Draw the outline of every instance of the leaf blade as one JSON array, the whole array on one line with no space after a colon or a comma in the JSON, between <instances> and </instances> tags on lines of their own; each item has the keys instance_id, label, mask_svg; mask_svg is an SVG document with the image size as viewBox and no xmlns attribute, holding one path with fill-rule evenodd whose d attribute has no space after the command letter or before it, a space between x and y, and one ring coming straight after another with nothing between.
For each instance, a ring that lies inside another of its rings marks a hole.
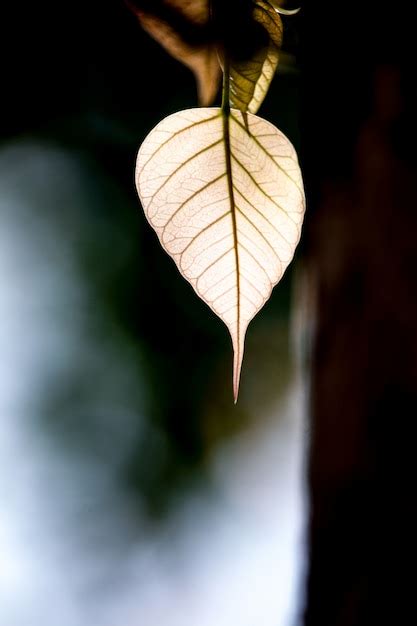
<instances>
[{"instance_id":1,"label":"leaf blade","mask_svg":"<svg viewBox=\"0 0 417 626\"><path fill-rule=\"evenodd\" d=\"M232 339L234 354L233 385L236 401L244 349L244 339L249 322L263 306L291 260L299 239L305 204L301 175L294 149L286 137L271 124L256 116L234 110L228 115L215 107L181 111L166 118L151 131L139 150L136 172L136 185L147 219L155 230L163 247L175 261L181 273L191 284L196 292L227 325Z\"/></svg>"}]
</instances>

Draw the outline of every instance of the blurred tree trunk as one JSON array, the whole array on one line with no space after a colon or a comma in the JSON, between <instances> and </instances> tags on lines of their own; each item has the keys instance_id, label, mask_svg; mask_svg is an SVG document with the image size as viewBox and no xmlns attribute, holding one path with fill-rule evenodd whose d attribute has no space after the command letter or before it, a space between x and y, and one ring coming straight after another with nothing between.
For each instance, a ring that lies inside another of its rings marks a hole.
<instances>
[{"instance_id":1,"label":"blurred tree trunk","mask_svg":"<svg viewBox=\"0 0 417 626\"><path fill-rule=\"evenodd\" d=\"M406 569L416 563L411 555L416 531L415 488L415 440L411 433L417 416L417 186L416 83L411 51L413 23L409 16L385 12L381 1L350 5L325 1L304 7L302 42L304 49L304 167L308 196L307 255L315 278L317 326L312 362L311 429L309 480L311 503L309 537L310 558L304 624L308 626L362 626L409 623L414 612L413 590Z\"/></svg>"}]
</instances>

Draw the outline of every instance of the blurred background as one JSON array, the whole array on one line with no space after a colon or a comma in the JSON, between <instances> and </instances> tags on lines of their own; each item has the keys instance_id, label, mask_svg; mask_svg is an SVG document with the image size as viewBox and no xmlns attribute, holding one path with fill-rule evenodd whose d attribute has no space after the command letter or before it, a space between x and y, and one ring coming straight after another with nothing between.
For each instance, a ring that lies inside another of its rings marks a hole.
<instances>
[{"instance_id":1,"label":"blurred background","mask_svg":"<svg viewBox=\"0 0 417 626\"><path fill-rule=\"evenodd\" d=\"M307 219L297 258L248 332L239 403L233 406L231 383L232 350L226 328L194 294L162 249L146 221L136 195L133 175L137 150L146 135L163 116L198 103L191 72L169 57L142 29L123 1L27 1L2 7L0 195L0 622L3 626L137 626L366 626L410 623L414 610L413 550L416 524L414 424L417 413L417 144L414 24L406 10L373 0L356 7L325 0L303 4L300 15L285 19L284 57L260 114L283 130L299 150L308 199Z\"/></svg>"},{"instance_id":2,"label":"blurred background","mask_svg":"<svg viewBox=\"0 0 417 626\"><path fill-rule=\"evenodd\" d=\"M303 297L294 288L294 265L249 329L238 405L233 405L231 382L232 351L226 328L195 295L160 246L145 219L135 191L133 174L138 147L156 123L171 112L198 105L192 73L168 56L143 30L122 0L65 3L49 0L10 5L6 27L12 38L3 57L0 162L0 594L0 624L6 626L115 626L214 626L295 626L302 607L306 508L304 472L306 446ZM299 146L299 76L293 56L298 47L299 17L285 19L284 49L287 55L260 112Z\"/></svg>"}]
</instances>

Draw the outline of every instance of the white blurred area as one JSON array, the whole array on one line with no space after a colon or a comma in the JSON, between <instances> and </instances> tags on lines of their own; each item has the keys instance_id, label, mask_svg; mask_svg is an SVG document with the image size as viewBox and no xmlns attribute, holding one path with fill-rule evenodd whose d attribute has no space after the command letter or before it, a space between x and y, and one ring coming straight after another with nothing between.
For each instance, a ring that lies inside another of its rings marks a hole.
<instances>
[{"instance_id":1,"label":"white blurred area","mask_svg":"<svg viewBox=\"0 0 417 626\"><path fill-rule=\"evenodd\" d=\"M92 196L91 179L94 174L87 163L55 147L25 142L5 147L0 155L0 626L238 626L295 626L302 603L305 508L303 478L304 448L304 389L299 376L294 375L283 400L243 433L219 447L212 460L210 489L197 484L165 522L154 526L135 508L119 482L119 465L141 425L128 400L147 391L138 389L138 376L127 346L106 342L106 332L96 332L100 310L76 262L76 243L87 227L82 213ZM52 446L39 424L42 401L50 386L60 382L74 367L96 392L80 402L80 410L96 415L103 438L94 451ZM116 233L111 250L123 246ZM64 210L67 221L53 217Z\"/></svg>"}]
</instances>

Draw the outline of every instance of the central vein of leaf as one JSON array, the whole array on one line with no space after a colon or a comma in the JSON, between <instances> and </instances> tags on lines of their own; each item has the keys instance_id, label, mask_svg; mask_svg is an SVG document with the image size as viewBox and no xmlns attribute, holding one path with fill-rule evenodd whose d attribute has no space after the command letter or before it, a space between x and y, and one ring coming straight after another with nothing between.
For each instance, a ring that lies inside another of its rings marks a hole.
<instances>
[{"instance_id":1,"label":"central vein of leaf","mask_svg":"<svg viewBox=\"0 0 417 626\"><path fill-rule=\"evenodd\" d=\"M222 111L223 131L227 180L231 215L235 258L236 272L237 306L237 325L236 334L237 344L235 348L236 363L240 363L240 279L239 260L238 239L236 209L235 205L231 153L230 128L230 102L229 98L230 92L230 83L229 62L225 54L224 69L223 92Z\"/></svg>"}]
</instances>

